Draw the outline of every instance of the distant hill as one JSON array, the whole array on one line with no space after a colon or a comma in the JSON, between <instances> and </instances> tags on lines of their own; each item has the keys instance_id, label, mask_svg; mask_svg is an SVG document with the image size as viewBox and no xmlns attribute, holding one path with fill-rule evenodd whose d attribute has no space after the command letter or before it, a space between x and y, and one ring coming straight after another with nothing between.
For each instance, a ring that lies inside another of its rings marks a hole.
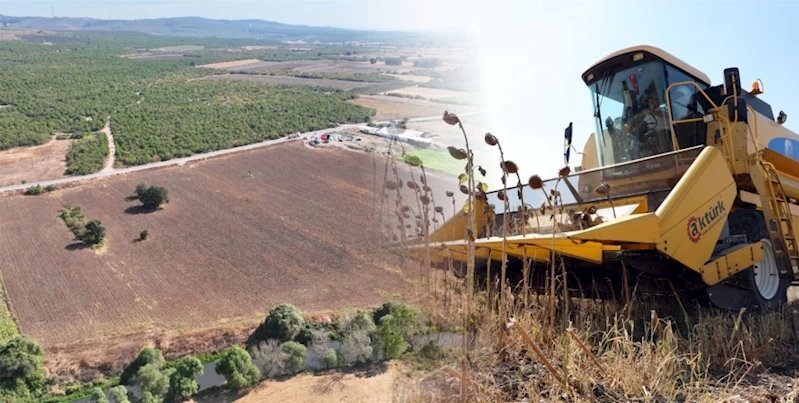
<instances>
[{"instance_id":1,"label":"distant hill","mask_svg":"<svg viewBox=\"0 0 799 403\"><path fill-rule=\"evenodd\" d=\"M0 14L0 25L8 28L65 31L137 32L165 36L233 38L290 41L302 40L307 43L318 41L324 43L335 43L351 41L397 43L428 43L446 40L429 34L391 31L367 31L327 27L316 27L300 25L292 25L262 20L221 20L196 17L184 17L129 20L110 20L87 18L59 17L25 17L9 16Z\"/></svg>"}]
</instances>

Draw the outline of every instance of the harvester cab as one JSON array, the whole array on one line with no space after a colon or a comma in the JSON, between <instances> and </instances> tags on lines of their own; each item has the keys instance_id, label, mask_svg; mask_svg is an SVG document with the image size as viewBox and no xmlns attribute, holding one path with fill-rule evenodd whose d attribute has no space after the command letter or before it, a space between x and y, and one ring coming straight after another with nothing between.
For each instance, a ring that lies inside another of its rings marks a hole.
<instances>
[{"instance_id":1,"label":"harvester cab","mask_svg":"<svg viewBox=\"0 0 799 403\"><path fill-rule=\"evenodd\" d=\"M532 288L543 286L548 270L521 270L526 262L535 265L563 264L568 270L568 287L589 297L619 296L621 283L644 281L655 290L668 290L667 295L676 296L676 291L721 308L735 310L742 308L777 309L787 300L787 288L795 281L799 257L794 230L799 214L799 153L799 136L784 127L784 112L775 120L771 106L757 97L764 88L756 82L751 93L743 90L738 68L725 69L722 83L713 87L709 76L662 50L643 45L616 51L593 64L581 75L592 97L596 129L583 150L581 166L573 171L567 167L571 152L571 125L565 130L564 156L567 166L546 181L534 174L526 185L512 186L515 181L507 180L507 190L473 191L466 208L446 221L427 236L404 241L403 249L429 257L432 262L470 265L474 268L496 266L507 255L508 273L534 273L527 276Z\"/></svg>"}]
</instances>

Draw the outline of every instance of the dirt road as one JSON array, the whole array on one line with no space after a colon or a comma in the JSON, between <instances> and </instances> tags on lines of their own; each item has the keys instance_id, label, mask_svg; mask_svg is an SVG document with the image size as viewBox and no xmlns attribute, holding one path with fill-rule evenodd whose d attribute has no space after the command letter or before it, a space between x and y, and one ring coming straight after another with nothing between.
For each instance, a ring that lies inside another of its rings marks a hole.
<instances>
[{"instance_id":1,"label":"dirt road","mask_svg":"<svg viewBox=\"0 0 799 403\"><path fill-rule=\"evenodd\" d=\"M107 172L112 171L114 166L115 160L115 145L113 136L112 132L110 128L110 114L107 118L104 128L100 130L101 133L105 133L107 136L109 151L109 155L104 167L100 172Z\"/></svg>"}]
</instances>

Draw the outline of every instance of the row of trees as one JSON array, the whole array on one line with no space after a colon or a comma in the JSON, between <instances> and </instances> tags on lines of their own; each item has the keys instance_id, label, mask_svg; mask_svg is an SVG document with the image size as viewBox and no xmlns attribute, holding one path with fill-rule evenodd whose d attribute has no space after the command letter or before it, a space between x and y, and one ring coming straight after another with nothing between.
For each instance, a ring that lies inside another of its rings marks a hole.
<instances>
[{"instance_id":1,"label":"row of trees","mask_svg":"<svg viewBox=\"0 0 799 403\"><path fill-rule=\"evenodd\" d=\"M74 235L78 239L88 246L97 246L102 244L105 239L105 228L99 220L94 220L88 221L79 207L69 205L65 205L62 210L61 216L67 226Z\"/></svg>"}]
</instances>

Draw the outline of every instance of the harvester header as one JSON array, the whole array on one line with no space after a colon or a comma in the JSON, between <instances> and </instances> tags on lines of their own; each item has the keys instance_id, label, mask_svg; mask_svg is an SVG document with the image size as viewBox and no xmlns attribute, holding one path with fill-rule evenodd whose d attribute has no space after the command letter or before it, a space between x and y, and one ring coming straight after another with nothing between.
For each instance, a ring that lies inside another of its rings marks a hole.
<instances>
[{"instance_id":1,"label":"harvester header","mask_svg":"<svg viewBox=\"0 0 799 403\"><path fill-rule=\"evenodd\" d=\"M783 126L787 116L782 110L776 119L770 105L758 97L764 90L758 79L749 92L743 89L738 68L724 69L722 83L713 87L708 76L659 48L638 46L617 51L592 64L581 76L592 97L596 129L584 147L580 166L569 168L572 132L570 123L563 138L565 166L552 179L544 180L534 174L525 183L497 157L503 169L503 189L489 191L469 185L467 206L427 236L404 243L419 256L427 251L434 262L459 262L481 267L500 264L505 254L511 274L528 264L562 262L568 270L569 287L596 296L617 295L622 275L654 284L668 282L693 298L730 310L753 306L760 309L778 309L787 299L787 287L797 279L799 256L793 227L799 223L799 157L792 151L799 146L799 137ZM545 280L534 269L530 284ZM445 114L447 123L461 124L454 115ZM493 146L499 140L487 134L485 141ZM460 159L469 155L452 154Z\"/></svg>"}]
</instances>

